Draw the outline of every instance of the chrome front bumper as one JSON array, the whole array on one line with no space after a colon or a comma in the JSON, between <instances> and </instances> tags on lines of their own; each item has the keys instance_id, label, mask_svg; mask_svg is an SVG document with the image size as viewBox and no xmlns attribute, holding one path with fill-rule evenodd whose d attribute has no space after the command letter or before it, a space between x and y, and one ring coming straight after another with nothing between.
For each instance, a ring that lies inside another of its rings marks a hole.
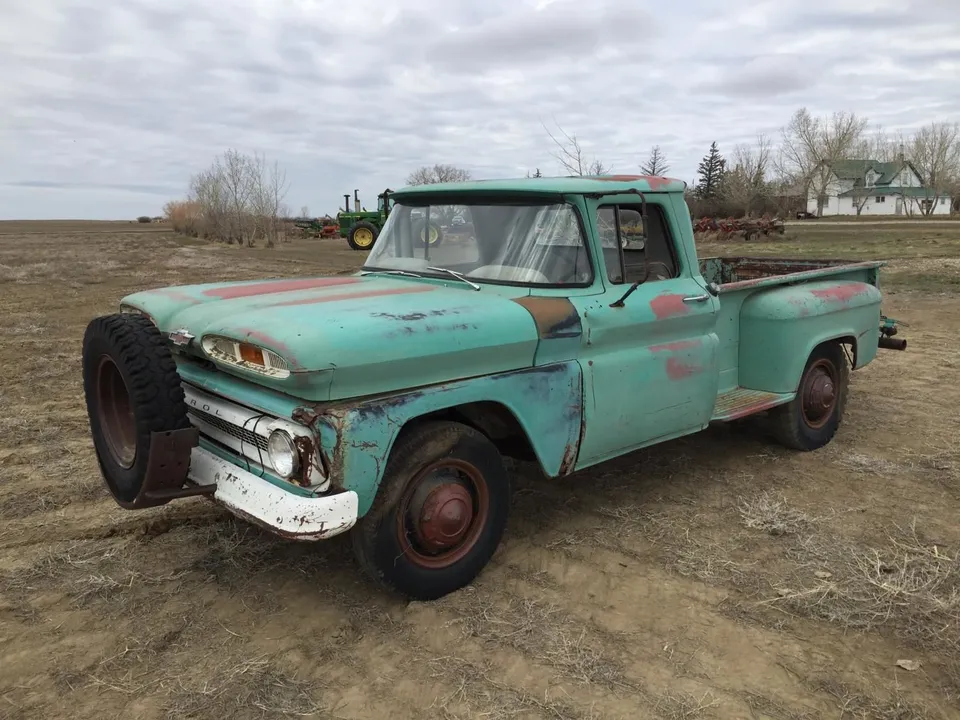
<instances>
[{"instance_id":1,"label":"chrome front bumper","mask_svg":"<svg viewBox=\"0 0 960 720\"><path fill-rule=\"evenodd\" d=\"M239 517L250 521L284 537L301 540L321 540L346 532L356 523L358 514L358 497L355 491L347 491L325 496L303 496L287 491L268 481L249 472L201 447L196 447L192 450L189 479L198 485L216 484L216 490L212 497L217 502Z\"/></svg>"}]
</instances>

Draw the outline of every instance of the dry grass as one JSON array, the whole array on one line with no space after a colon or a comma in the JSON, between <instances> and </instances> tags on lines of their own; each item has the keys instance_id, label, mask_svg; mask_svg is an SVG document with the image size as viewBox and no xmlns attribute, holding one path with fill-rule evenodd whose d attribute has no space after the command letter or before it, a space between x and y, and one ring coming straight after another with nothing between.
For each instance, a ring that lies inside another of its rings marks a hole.
<instances>
[{"instance_id":1,"label":"dry grass","mask_svg":"<svg viewBox=\"0 0 960 720\"><path fill-rule=\"evenodd\" d=\"M502 549L473 586L433 604L409 603L380 591L359 574L344 538L314 545L279 541L197 498L137 514L120 511L104 491L90 447L77 360L83 328L92 315L113 310L125 292L176 283L351 271L361 258L342 242L302 241L270 251L179 241L158 227L123 224L0 225L0 279L12 290L0 297L0 358L6 373L0 392L0 513L0 713L17 718L203 717L470 718L929 718L950 717L960 699L957 567L960 454L954 449L960 384L953 329L960 305L949 281L960 253L960 227L793 228L771 243L723 243L721 254L888 257L886 312L909 321L910 352L886 354L855 375L847 419L832 446L815 453L786 453L749 425L722 427L646 450L557 481L518 463L510 526ZM919 663L912 672L894 664L901 658Z\"/></svg>"}]
</instances>

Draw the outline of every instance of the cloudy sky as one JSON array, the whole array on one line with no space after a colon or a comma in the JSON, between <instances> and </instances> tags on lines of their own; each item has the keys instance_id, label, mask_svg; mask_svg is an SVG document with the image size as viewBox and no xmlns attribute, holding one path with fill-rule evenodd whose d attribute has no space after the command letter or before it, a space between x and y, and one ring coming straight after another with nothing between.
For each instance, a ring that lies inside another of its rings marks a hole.
<instances>
[{"instance_id":1,"label":"cloudy sky","mask_svg":"<svg viewBox=\"0 0 960 720\"><path fill-rule=\"evenodd\" d=\"M714 139L724 151L762 131L775 135L796 108L805 105L817 113L851 109L890 129L908 129L935 120L960 120L960 0L688 0L670 3L617 0L0 0L0 218L120 218L159 213L165 200L184 195L188 178L228 147L263 154L285 167L290 185L286 200L294 212L306 204L314 215L335 211L341 195L358 187L368 203L385 187L399 187L417 165L439 162L460 165L480 177L560 172L543 125L577 133L589 151L620 172L635 172L653 144L661 144L670 164L670 175L691 181L700 158Z\"/></svg>"}]
</instances>

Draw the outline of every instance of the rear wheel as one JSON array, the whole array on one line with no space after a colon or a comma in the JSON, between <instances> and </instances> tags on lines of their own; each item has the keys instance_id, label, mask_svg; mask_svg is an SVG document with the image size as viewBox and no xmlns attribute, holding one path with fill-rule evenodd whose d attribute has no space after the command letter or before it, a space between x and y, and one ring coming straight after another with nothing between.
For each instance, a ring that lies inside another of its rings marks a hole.
<instances>
[{"instance_id":1,"label":"rear wheel","mask_svg":"<svg viewBox=\"0 0 960 720\"><path fill-rule=\"evenodd\" d=\"M453 422L428 422L404 431L392 450L385 474L372 507L351 532L355 555L366 572L377 581L413 599L432 600L464 587L478 575L497 549L506 526L509 502L509 478L498 450L482 433L468 426Z\"/></svg>"},{"instance_id":2,"label":"rear wheel","mask_svg":"<svg viewBox=\"0 0 960 720\"><path fill-rule=\"evenodd\" d=\"M809 357L799 384L796 397L789 403L772 409L769 416L770 428L778 442L792 449L807 451L821 448L830 442L839 428L845 409L849 386L849 367L842 346L838 343L829 343L817 347Z\"/></svg>"},{"instance_id":3,"label":"rear wheel","mask_svg":"<svg viewBox=\"0 0 960 720\"><path fill-rule=\"evenodd\" d=\"M347 237L348 243L352 249L360 251L369 250L372 248L378 235L377 228L370 222L362 221L355 224L350 230Z\"/></svg>"}]
</instances>

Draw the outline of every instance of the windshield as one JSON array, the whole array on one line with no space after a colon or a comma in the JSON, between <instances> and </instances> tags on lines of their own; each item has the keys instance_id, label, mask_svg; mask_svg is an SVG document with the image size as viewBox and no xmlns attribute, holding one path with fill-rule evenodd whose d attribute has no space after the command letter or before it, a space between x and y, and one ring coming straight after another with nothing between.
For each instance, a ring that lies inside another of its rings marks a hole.
<instances>
[{"instance_id":1,"label":"windshield","mask_svg":"<svg viewBox=\"0 0 960 720\"><path fill-rule=\"evenodd\" d=\"M592 282L592 273L582 229L573 206L563 203L519 203L409 205L397 200L362 270L396 270L419 275L442 276L447 274L437 268L461 274L475 283L487 282L531 285L584 285Z\"/></svg>"}]
</instances>

